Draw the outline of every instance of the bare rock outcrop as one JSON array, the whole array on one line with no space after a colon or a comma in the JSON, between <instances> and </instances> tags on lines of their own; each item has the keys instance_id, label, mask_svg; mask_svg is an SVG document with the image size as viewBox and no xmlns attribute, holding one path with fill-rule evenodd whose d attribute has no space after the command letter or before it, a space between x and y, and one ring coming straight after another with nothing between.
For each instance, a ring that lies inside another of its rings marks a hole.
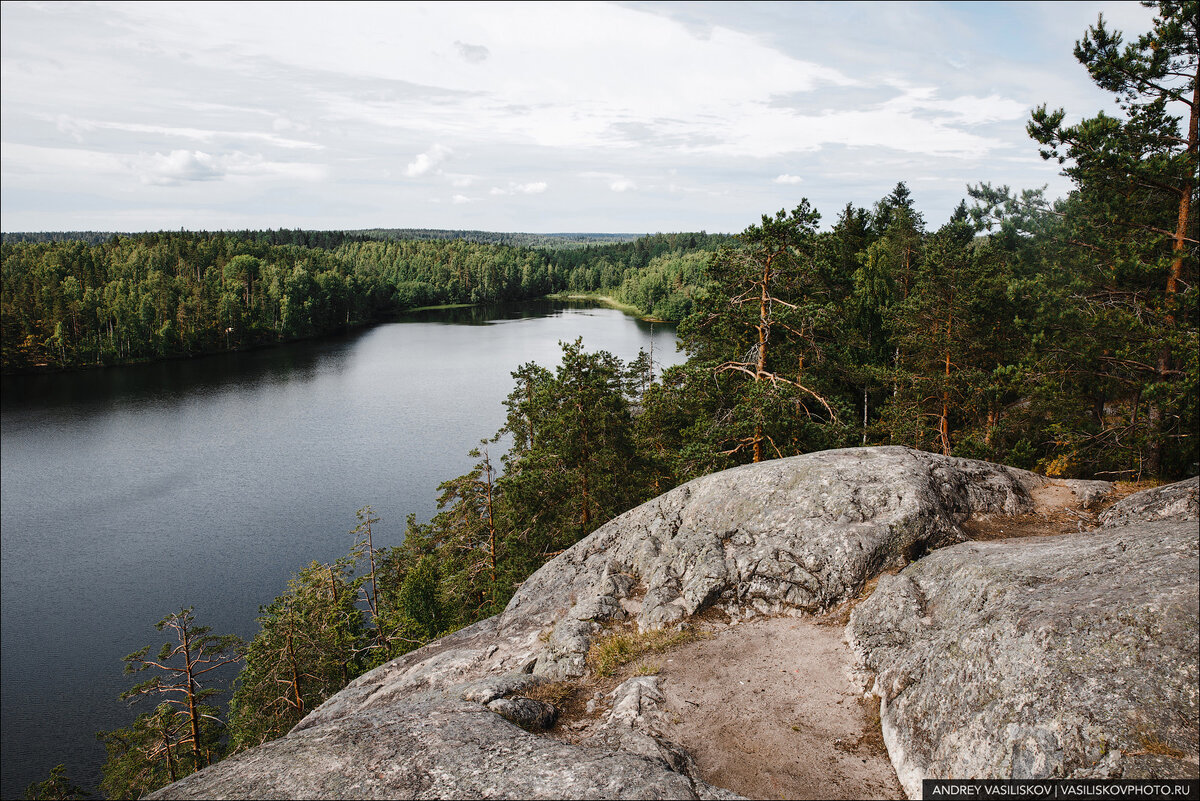
<instances>
[{"instance_id":1,"label":"bare rock outcrop","mask_svg":"<svg viewBox=\"0 0 1200 801\"><path fill-rule=\"evenodd\" d=\"M1101 515L1100 522L1103 526L1116 526L1161 520L1200 521L1200 475L1184 481L1135 493L1115 504Z\"/></svg>"},{"instance_id":2,"label":"bare rock outcrop","mask_svg":"<svg viewBox=\"0 0 1200 801\"><path fill-rule=\"evenodd\" d=\"M622 750L576 747L525 731L479 703L437 692L414 695L385 709L376 709L341 719L334 725L309 727L230 758L159 791L153 797L186 799L197 798L293 799L369 798L692 799L736 798L674 770L662 760Z\"/></svg>"},{"instance_id":3,"label":"bare rock outcrop","mask_svg":"<svg viewBox=\"0 0 1200 801\"><path fill-rule=\"evenodd\" d=\"M642 629L672 625L713 605L734 617L747 614L817 612L855 596L867 581L887 568L899 567L930 550L967 539L959 525L972 514L1032 512L1031 490L1048 480L1028 472L971 460L947 458L896 446L829 451L737 468L690 482L610 522L532 576L515 596L498 623L499 633L516 632L534 620L551 632L548 647L540 653L533 672L556 677L581 676L590 636L603 620L632 616ZM639 590L645 596L630 604Z\"/></svg>"},{"instance_id":4,"label":"bare rock outcrop","mask_svg":"<svg viewBox=\"0 0 1200 801\"><path fill-rule=\"evenodd\" d=\"M595 746L570 745L536 733L550 713L524 696L537 682L582 676L589 644L611 621L631 620L644 629L675 625L712 606L737 619L764 613L804 614L824 610L857 595L871 578L935 550L967 539L961 524L971 516L1033 512L1031 492L1050 483L1032 473L977 461L943 457L898 447L829 451L738 468L692 481L609 522L528 578L502 614L468 627L361 676L304 719L288 736L219 763L157 793L157 797L393 797L730 798L734 795L700 782L687 754L660 736L653 709L657 690L649 680L624 686L606 736ZM1079 483L1080 492L1094 492L1100 485Z\"/></svg>"},{"instance_id":5,"label":"bare rock outcrop","mask_svg":"<svg viewBox=\"0 0 1200 801\"><path fill-rule=\"evenodd\" d=\"M1196 778L1199 747L1197 654L1200 614L1196 480L1132 495L1102 515L1102 527L1091 532L1041 538L959 544L933 553L894 576L882 577L874 594L854 610L847 632L881 706L882 734L907 795L918 798L923 778Z\"/></svg>"}]
</instances>

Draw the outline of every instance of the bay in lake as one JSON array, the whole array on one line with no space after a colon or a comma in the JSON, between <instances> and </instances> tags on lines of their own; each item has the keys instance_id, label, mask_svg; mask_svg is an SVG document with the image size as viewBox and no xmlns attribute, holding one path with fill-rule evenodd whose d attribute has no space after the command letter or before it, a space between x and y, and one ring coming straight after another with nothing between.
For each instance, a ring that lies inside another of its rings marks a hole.
<instances>
[{"instance_id":1,"label":"bay in lake","mask_svg":"<svg viewBox=\"0 0 1200 801\"><path fill-rule=\"evenodd\" d=\"M673 330L640 321L610 309L542 302L515 306L429 311L342 337L257 351L77 373L4 378L0 424L0 527L2 559L0 652L2 736L0 797L13 799L63 761L75 783L95 788L104 754L94 732L126 726L148 703L129 710L116 697L136 680L122 674L121 657L144 645L166 641L152 624L184 606L194 606L197 620L217 632L253 636L257 609L281 592L292 572L314 560L329 561L348 552L357 509L371 503L383 522L375 529L379 548L399 544L409 512L426 521L436 510L436 485L471 468L470 449L497 430L504 420L502 401L513 387L510 372L526 361L557 366L560 341L582 336L586 350L606 349L627 361L652 346L657 366L679 363Z\"/></svg>"}]
</instances>

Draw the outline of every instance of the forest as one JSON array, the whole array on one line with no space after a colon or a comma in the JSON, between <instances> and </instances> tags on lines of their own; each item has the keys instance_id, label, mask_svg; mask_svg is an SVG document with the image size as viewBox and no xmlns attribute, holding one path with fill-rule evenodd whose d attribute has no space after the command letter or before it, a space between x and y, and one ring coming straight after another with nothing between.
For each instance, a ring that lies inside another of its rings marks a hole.
<instances>
[{"instance_id":1,"label":"forest","mask_svg":"<svg viewBox=\"0 0 1200 801\"><path fill-rule=\"evenodd\" d=\"M978 184L938 228L928 226L903 181L869 208L844 205L826 229L809 201L763 216L739 235L676 234L564 249L432 240L362 239L323 248L219 234L145 234L94 242L3 243L4 369L115 363L256 345L323 333L416 305L515 299L566 290L599 293L676 322L688 362L660 373L646 353L629 364L579 341L562 343L562 363L554 371L530 362L514 372L505 425L473 451L474 469L444 482L432 521L410 519L402 546L374 548L372 509L360 510L351 553L333 563L304 565L258 619L260 630L249 643L211 634L184 608L158 624L171 638L154 659L146 648L125 658L129 671L153 676L126 693L160 700L127 728L101 735L109 754L100 791L110 797L137 797L220 758L280 736L355 676L437 637L499 612L525 576L615 516L692 478L736 465L837 447L889 444L1000 462L1053 476L1171 480L1199 472L1200 315L1197 308L1197 4L1165 2L1152 32L1129 43L1099 21L1075 47L1096 83L1119 99L1121 116L1099 114L1068 126L1064 110L1035 109L1027 126L1043 157L1060 163L1074 185L1068 197L1051 201L1041 192ZM213 706L192 676L227 663L241 665L226 710ZM77 792L59 769L31 797Z\"/></svg>"},{"instance_id":2,"label":"forest","mask_svg":"<svg viewBox=\"0 0 1200 801\"><path fill-rule=\"evenodd\" d=\"M646 307L648 314L664 296L657 282L682 276L667 266L688 252L712 250L729 237L701 233L644 236L627 242L582 245L564 240L550 248L537 249L456 239L392 239L383 232L270 231L266 232L165 232L77 239L26 241L8 235L0 246L0 368L7 372L106 365L198 355L319 336L427 305L525 300L565 290L614 292L632 298L655 298Z\"/></svg>"}]
</instances>

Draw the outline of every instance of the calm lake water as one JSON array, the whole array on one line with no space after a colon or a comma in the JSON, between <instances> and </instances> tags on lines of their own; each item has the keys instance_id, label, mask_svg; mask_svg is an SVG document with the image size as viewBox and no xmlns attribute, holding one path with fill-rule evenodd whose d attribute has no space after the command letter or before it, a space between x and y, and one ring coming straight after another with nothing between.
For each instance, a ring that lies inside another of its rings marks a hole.
<instances>
[{"instance_id":1,"label":"calm lake water","mask_svg":"<svg viewBox=\"0 0 1200 801\"><path fill-rule=\"evenodd\" d=\"M349 551L356 510L370 503L381 518L374 541L380 548L400 543L408 513L427 521L436 510L436 485L471 468L468 451L501 426L513 369L528 361L557 366L560 341L582 336L586 350L609 350L626 361L652 346L656 365L680 363L673 331L607 309L547 302L514 306L424 312L340 338L207 358L66 374L4 378L0 424L0 531L2 535L2 656L2 798L15 798L62 761L75 783L95 788L104 754L94 732L126 726L147 702L131 710L116 698L135 681L122 673L121 657L145 645L165 641L153 624L181 606L194 606L198 622L219 632L253 636L257 608L281 592L292 572L314 560L329 561Z\"/></svg>"}]
</instances>

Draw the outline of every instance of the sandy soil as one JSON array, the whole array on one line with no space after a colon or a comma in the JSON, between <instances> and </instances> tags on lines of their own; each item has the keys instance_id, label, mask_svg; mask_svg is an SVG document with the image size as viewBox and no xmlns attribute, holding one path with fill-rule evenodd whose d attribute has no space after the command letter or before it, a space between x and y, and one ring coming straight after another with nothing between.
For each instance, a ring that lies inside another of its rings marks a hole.
<instances>
[{"instance_id":1,"label":"sandy soil","mask_svg":"<svg viewBox=\"0 0 1200 801\"><path fill-rule=\"evenodd\" d=\"M649 654L606 679L588 681L576 688L551 735L574 743L586 743L607 712L606 693L630 675L655 671L665 700L664 736L684 747L693 756L704 780L751 798L772 799L839 798L904 799L882 741L876 702L867 702L851 683L847 672L854 659L843 639L845 622L833 615L822 618L771 617L730 624L709 613L695 622L700 638L658 654ZM589 698L598 706L585 712L583 703Z\"/></svg>"},{"instance_id":2,"label":"sandy soil","mask_svg":"<svg viewBox=\"0 0 1200 801\"><path fill-rule=\"evenodd\" d=\"M845 672L853 660L840 628L803 619L777 617L718 627L708 638L679 647L661 657L660 688L666 697L670 728L664 733L692 753L706 781L752 798L904 798L880 737L877 711L861 699Z\"/></svg>"},{"instance_id":3,"label":"sandy soil","mask_svg":"<svg viewBox=\"0 0 1200 801\"><path fill-rule=\"evenodd\" d=\"M659 655L648 656L605 680L591 680L576 688L555 735L572 742L586 742L606 710L600 706L584 712L584 700L599 704L606 693L634 672L657 672L669 722L663 734L692 753L705 781L751 798L821 798L904 799L881 738L877 701L865 701L847 673L855 660L843 637L852 601L820 618L772 617L731 624L706 614L696 621L703 637ZM1055 535L1095 528L1099 512L1132 489L1120 488L1090 508L1084 508L1080 497L1066 483L1052 482L1033 491L1035 511L1027 515L975 517L962 525L971 538L984 540ZM877 580L870 581L857 601L871 594Z\"/></svg>"},{"instance_id":4,"label":"sandy soil","mask_svg":"<svg viewBox=\"0 0 1200 801\"><path fill-rule=\"evenodd\" d=\"M1035 511L1021 515L978 515L964 522L962 528L972 540L989 540L1047 536L1090 530L1098 525L1098 513L1113 503L1113 495L1108 496L1092 508L1085 508L1078 494L1066 484L1053 481L1031 491L1031 497L1035 506Z\"/></svg>"}]
</instances>

